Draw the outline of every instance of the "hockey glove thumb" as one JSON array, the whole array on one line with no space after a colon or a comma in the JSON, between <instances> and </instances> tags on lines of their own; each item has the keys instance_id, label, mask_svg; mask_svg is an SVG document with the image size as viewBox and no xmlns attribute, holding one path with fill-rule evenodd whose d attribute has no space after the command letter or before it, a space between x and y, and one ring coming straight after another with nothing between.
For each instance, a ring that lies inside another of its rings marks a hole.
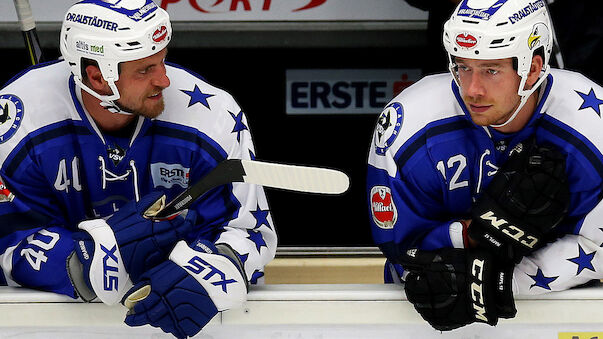
<instances>
[{"instance_id":1,"label":"hockey glove thumb","mask_svg":"<svg viewBox=\"0 0 603 339\"><path fill-rule=\"evenodd\" d=\"M139 283L127 293L122 302L130 310L124 322L130 326L140 326L148 324L180 338L195 335L220 311L240 306L246 300L247 288L247 279L235 259L220 253L214 245L206 241L197 241L190 247L183 241L179 241L170 255L170 260L164 262L143 274ZM233 250L228 247L228 252Z\"/></svg>"}]
</instances>

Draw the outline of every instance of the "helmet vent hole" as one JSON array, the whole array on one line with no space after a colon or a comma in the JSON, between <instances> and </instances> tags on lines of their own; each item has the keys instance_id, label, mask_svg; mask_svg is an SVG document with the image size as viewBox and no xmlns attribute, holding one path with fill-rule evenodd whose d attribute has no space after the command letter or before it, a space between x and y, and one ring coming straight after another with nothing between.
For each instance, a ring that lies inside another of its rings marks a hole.
<instances>
[{"instance_id":1,"label":"helmet vent hole","mask_svg":"<svg viewBox=\"0 0 603 339\"><path fill-rule=\"evenodd\" d=\"M144 20L146 22L150 21L152 19L156 16L156 13L152 15Z\"/></svg>"},{"instance_id":2,"label":"helmet vent hole","mask_svg":"<svg viewBox=\"0 0 603 339\"><path fill-rule=\"evenodd\" d=\"M501 22L495 25L498 27L499 26L502 26L508 23L507 21L503 21L505 22Z\"/></svg>"},{"instance_id":3,"label":"helmet vent hole","mask_svg":"<svg viewBox=\"0 0 603 339\"><path fill-rule=\"evenodd\" d=\"M135 46L140 45L140 42L136 41L134 41L126 43L130 46Z\"/></svg>"},{"instance_id":4,"label":"helmet vent hole","mask_svg":"<svg viewBox=\"0 0 603 339\"><path fill-rule=\"evenodd\" d=\"M118 30L129 30L132 28L128 27L122 27L118 28Z\"/></svg>"},{"instance_id":5,"label":"helmet vent hole","mask_svg":"<svg viewBox=\"0 0 603 339\"><path fill-rule=\"evenodd\" d=\"M491 45L499 44L503 42L505 40L503 39L494 39L496 40L492 40Z\"/></svg>"},{"instance_id":6,"label":"helmet vent hole","mask_svg":"<svg viewBox=\"0 0 603 339\"><path fill-rule=\"evenodd\" d=\"M462 21L466 23L474 24L478 24L480 22L476 21L468 20L463 19Z\"/></svg>"},{"instance_id":7,"label":"helmet vent hole","mask_svg":"<svg viewBox=\"0 0 603 339\"><path fill-rule=\"evenodd\" d=\"M510 41L514 41L515 39L515 37L512 37L508 40Z\"/></svg>"}]
</instances>

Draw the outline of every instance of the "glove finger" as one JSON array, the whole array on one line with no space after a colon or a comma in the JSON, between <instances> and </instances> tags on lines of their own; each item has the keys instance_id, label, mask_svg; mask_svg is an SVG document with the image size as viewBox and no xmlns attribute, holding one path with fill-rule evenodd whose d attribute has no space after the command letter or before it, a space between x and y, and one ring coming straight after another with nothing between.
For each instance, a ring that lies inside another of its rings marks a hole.
<instances>
[{"instance_id":1,"label":"glove finger","mask_svg":"<svg viewBox=\"0 0 603 339\"><path fill-rule=\"evenodd\" d=\"M192 336L197 333L212 319L214 315L209 315L202 311L202 309L195 307L197 305L185 304L177 307L174 311L175 314L178 319L178 324L181 330L187 335ZM202 319L198 319L198 317L194 317L197 319L190 318L194 314L204 314L207 316ZM196 320L201 320L202 323L197 323Z\"/></svg>"}]
</instances>

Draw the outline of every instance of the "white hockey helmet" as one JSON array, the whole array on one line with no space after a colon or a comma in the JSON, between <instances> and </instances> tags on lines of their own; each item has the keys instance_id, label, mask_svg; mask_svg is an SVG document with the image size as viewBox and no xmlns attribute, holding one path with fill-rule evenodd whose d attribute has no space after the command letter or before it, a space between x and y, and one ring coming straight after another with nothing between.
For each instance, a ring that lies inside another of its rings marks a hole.
<instances>
[{"instance_id":1,"label":"white hockey helmet","mask_svg":"<svg viewBox=\"0 0 603 339\"><path fill-rule=\"evenodd\" d=\"M74 76L75 83L80 87L101 101L101 105L113 112L131 114L120 109L114 101L121 97L115 83L119 78L119 63L129 61L141 59L153 55L166 47L171 39L172 31L168 13L150 0L83 0L70 7L63 21L60 38L60 48L62 55L69 65ZM112 90L113 95L101 95L82 83L82 57L96 61L104 78Z\"/></svg>"},{"instance_id":2,"label":"white hockey helmet","mask_svg":"<svg viewBox=\"0 0 603 339\"><path fill-rule=\"evenodd\" d=\"M546 78L550 70L549 61L553 45L552 26L546 6L545 0L462 0L448 21L444 24L443 43L449 57L449 68L459 86L454 57L485 60L514 58L517 66L517 72L521 79L517 94L521 97L520 105L508 120L500 125L491 125L495 127L501 127L512 121L530 96ZM542 51L543 65L539 79L530 89L524 90L533 57L537 51Z\"/></svg>"}]
</instances>

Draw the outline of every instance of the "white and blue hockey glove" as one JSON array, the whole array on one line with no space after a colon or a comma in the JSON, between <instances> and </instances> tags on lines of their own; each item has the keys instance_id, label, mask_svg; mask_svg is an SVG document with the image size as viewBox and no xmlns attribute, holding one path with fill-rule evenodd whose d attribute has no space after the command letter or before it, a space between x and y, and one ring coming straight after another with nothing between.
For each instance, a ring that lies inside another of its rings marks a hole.
<instances>
[{"instance_id":1,"label":"white and blue hockey glove","mask_svg":"<svg viewBox=\"0 0 603 339\"><path fill-rule=\"evenodd\" d=\"M68 267L71 279L78 295L85 301L89 301L97 297L106 304L118 303L131 286L138 281L143 273L166 259L176 242L184 238L192 231L196 218L196 211L189 210L169 220L152 220L143 216L147 210L157 208L165 203L165 197L159 192L153 192L137 202L129 202L107 220L99 219L89 220L81 222L78 227L86 232L74 232L75 254L68 259Z\"/></svg>"},{"instance_id":2,"label":"white and blue hockey glove","mask_svg":"<svg viewBox=\"0 0 603 339\"><path fill-rule=\"evenodd\" d=\"M228 245L220 244L216 245L204 240L198 240L189 247L184 241L179 241L171 253L169 259L143 274L140 282L130 289L124 298L123 304L130 309L124 322L130 326L140 326L148 324L161 328L164 332L171 333L178 338L193 336L201 330L218 312L241 306L246 299L248 283L238 256Z\"/></svg>"}]
</instances>

